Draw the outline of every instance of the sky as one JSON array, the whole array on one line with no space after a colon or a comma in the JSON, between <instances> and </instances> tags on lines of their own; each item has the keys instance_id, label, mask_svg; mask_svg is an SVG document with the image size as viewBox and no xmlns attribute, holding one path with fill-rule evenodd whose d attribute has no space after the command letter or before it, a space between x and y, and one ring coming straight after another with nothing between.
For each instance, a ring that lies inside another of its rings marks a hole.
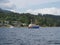
<instances>
[{"instance_id":1,"label":"sky","mask_svg":"<svg viewBox=\"0 0 60 45\"><path fill-rule=\"evenodd\" d=\"M27 13L36 14L40 13L45 14L49 14L60 15L60 7L59 3L60 5L60 0L0 0L0 8L7 10L13 11L14 12L23 13Z\"/></svg>"}]
</instances>

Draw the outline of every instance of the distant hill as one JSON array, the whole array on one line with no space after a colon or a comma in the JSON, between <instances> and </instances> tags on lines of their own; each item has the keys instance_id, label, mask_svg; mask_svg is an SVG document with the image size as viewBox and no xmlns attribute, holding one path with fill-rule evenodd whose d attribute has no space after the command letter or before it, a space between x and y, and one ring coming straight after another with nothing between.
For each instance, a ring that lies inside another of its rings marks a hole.
<instances>
[{"instance_id":1,"label":"distant hill","mask_svg":"<svg viewBox=\"0 0 60 45\"><path fill-rule=\"evenodd\" d=\"M32 18L33 22L33 23L38 24L41 26L51 26L49 27L56 26L60 26L60 16L49 14L42 14L44 15L40 14L36 15L28 13L16 13L6 10L4 10L0 8L0 20L6 20L11 22L12 21L20 21L22 23L26 23L28 25L31 21Z\"/></svg>"},{"instance_id":2,"label":"distant hill","mask_svg":"<svg viewBox=\"0 0 60 45\"><path fill-rule=\"evenodd\" d=\"M4 10L0 8L0 14L1 12L6 13L11 13L11 11L5 10Z\"/></svg>"}]
</instances>

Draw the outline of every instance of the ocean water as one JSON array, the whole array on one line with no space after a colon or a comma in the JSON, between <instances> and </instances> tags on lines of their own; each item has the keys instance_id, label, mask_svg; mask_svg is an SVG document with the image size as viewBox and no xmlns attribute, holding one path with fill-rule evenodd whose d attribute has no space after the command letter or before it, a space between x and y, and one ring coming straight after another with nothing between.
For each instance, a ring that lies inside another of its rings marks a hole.
<instances>
[{"instance_id":1,"label":"ocean water","mask_svg":"<svg viewBox=\"0 0 60 45\"><path fill-rule=\"evenodd\" d=\"M25 27L17 28L5 28L1 27L0 30L0 45L60 45L60 27L41 27L38 29L30 29Z\"/></svg>"}]
</instances>

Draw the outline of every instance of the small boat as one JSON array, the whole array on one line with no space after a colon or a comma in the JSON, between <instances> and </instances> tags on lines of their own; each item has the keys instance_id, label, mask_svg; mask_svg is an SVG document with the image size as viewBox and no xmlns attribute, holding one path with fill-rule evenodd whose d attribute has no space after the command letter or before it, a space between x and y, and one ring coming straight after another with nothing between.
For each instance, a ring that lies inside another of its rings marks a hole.
<instances>
[{"instance_id":1,"label":"small boat","mask_svg":"<svg viewBox=\"0 0 60 45\"><path fill-rule=\"evenodd\" d=\"M28 28L39 28L39 25L36 25L36 24L32 22L32 18L31 21L31 22L28 26Z\"/></svg>"},{"instance_id":2,"label":"small boat","mask_svg":"<svg viewBox=\"0 0 60 45\"><path fill-rule=\"evenodd\" d=\"M28 28L39 28L39 25L33 24L29 24Z\"/></svg>"}]
</instances>

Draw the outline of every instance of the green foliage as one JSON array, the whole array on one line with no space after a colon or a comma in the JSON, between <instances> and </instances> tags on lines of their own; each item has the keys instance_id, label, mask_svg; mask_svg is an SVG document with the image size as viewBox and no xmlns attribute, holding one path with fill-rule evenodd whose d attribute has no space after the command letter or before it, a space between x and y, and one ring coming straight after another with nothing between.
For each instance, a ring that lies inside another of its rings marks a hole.
<instances>
[{"instance_id":1,"label":"green foliage","mask_svg":"<svg viewBox=\"0 0 60 45\"><path fill-rule=\"evenodd\" d=\"M0 11L0 20L7 21L11 21L9 22L14 21L20 21L22 23L26 23L27 25L30 24L32 18L33 22L33 23L37 24L41 26L60 26L60 16L57 16L49 14L42 14L44 15L40 14L36 15L28 13L24 13L20 14L19 13L9 12L10 13ZM35 20L36 20L36 21L35 22Z\"/></svg>"}]
</instances>

